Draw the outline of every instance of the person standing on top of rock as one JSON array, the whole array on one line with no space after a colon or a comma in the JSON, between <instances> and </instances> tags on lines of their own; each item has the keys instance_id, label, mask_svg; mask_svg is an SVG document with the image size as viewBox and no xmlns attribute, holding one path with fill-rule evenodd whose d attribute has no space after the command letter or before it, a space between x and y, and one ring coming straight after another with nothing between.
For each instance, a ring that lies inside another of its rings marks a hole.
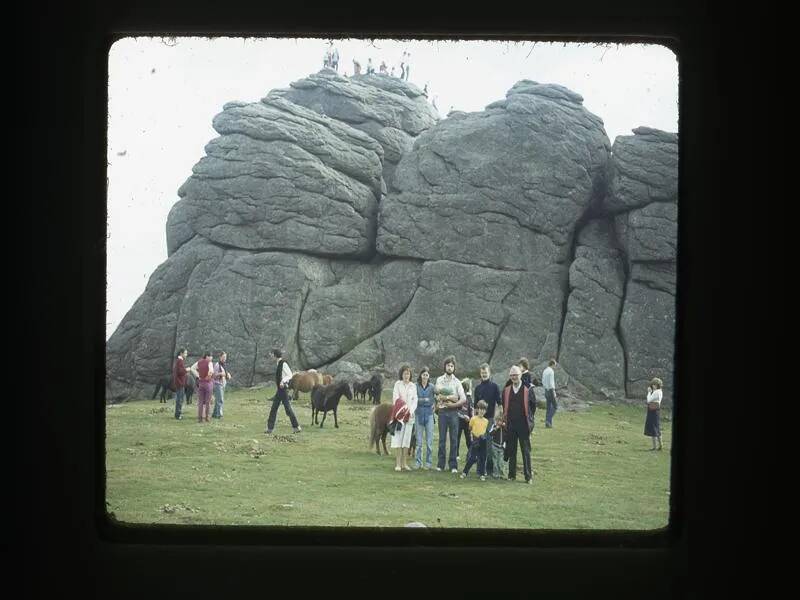
<instances>
[{"instance_id":1,"label":"person standing on top of rock","mask_svg":"<svg viewBox=\"0 0 800 600\"><path fill-rule=\"evenodd\" d=\"M368 74L372 74L374 73L374 69L371 58L368 58L368 62L366 68L366 73Z\"/></svg>"},{"instance_id":2,"label":"person standing on top of rock","mask_svg":"<svg viewBox=\"0 0 800 600\"><path fill-rule=\"evenodd\" d=\"M182 420L182 406L185 395L186 378L187 370L185 366L185 359L188 354L187 348L182 348L178 353L175 361L173 365L172 376L172 384L176 392L175 403L175 410L174 415L176 420Z\"/></svg>"},{"instance_id":3,"label":"person standing on top of rock","mask_svg":"<svg viewBox=\"0 0 800 600\"><path fill-rule=\"evenodd\" d=\"M334 70L338 72L339 57L339 53L337 47L333 46L333 42L331 42L332 47L331 58L331 65Z\"/></svg>"},{"instance_id":4,"label":"person standing on top of rock","mask_svg":"<svg viewBox=\"0 0 800 600\"><path fill-rule=\"evenodd\" d=\"M405 68L406 54L408 54L404 51L401 59L400 66L401 71L400 75L400 79L403 80L405 79Z\"/></svg>"},{"instance_id":5,"label":"person standing on top of rock","mask_svg":"<svg viewBox=\"0 0 800 600\"><path fill-rule=\"evenodd\" d=\"M390 76L393 77L395 77L395 67L394 64L391 68L390 72Z\"/></svg>"},{"instance_id":6,"label":"person standing on top of rock","mask_svg":"<svg viewBox=\"0 0 800 600\"><path fill-rule=\"evenodd\" d=\"M287 390L287 386L293 375L288 363L282 357L282 351L279 349L273 349L271 354L276 361L277 368L276 369L275 379L277 387L277 391L272 400L272 404L267 421L265 433L270 435L273 431L279 404L283 404L286 413L290 420L294 433L300 432L301 428L289 400Z\"/></svg>"},{"instance_id":7,"label":"person standing on top of rock","mask_svg":"<svg viewBox=\"0 0 800 600\"><path fill-rule=\"evenodd\" d=\"M454 356L447 356L444 361L445 374L437 378L435 386L435 398L437 405L439 420L439 441L437 471L442 471L445 467L446 443L449 436L450 450L448 466L452 473L458 473L457 456L459 441L459 410L467 401L462 384L454 374L456 365Z\"/></svg>"},{"instance_id":8,"label":"person standing on top of rock","mask_svg":"<svg viewBox=\"0 0 800 600\"><path fill-rule=\"evenodd\" d=\"M198 422L210 422L209 414L210 400L212 394L213 380L213 369L210 352L204 352L201 359L194 363L190 368L190 370L197 380L198 404Z\"/></svg>"},{"instance_id":9,"label":"person standing on top of rock","mask_svg":"<svg viewBox=\"0 0 800 600\"><path fill-rule=\"evenodd\" d=\"M361 73L361 66L357 59L353 59L353 69L354 75L360 75Z\"/></svg>"},{"instance_id":10,"label":"person standing on top of rock","mask_svg":"<svg viewBox=\"0 0 800 600\"><path fill-rule=\"evenodd\" d=\"M507 434L506 447L508 458L508 479L514 481L516 476L517 444L521 446L523 461L523 470L526 483L532 484L531 449L530 434L534 410L531 405L535 406L535 399L531 388L524 386L521 381L521 370L517 365L513 365L509 371L510 385L506 386L502 392L503 412Z\"/></svg>"},{"instance_id":11,"label":"person standing on top of rock","mask_svg":"<svg viewBox=\"0 0 800 600\"><path fill-rule=\"evenodd\" d=\"M552 422L553 417L557 410L557 404L555 380L554 369L556 365L556 360L551 358L548 363L548 367L544 369L542 377L542 383L544 390L546 401L546 417L545 424L546 428L553 428Z\"/></svg>"},{"instance_id":12,"label":"person standing on top of rock","mask_svg":"<svg viewBox=\"0 0 800 600\"><path fill-rule=\"evenodd\" d=\"M385 62L386 61L382 61L379 67L379 73L385 75L387 74L387 66Z\"/></svg>"},{"instance_id":13,"label":"person standing on top of rock","mask_svg":"<svg viewBox=\"0 0 800 600\"><path fill-rule=\"evenodd\" d=\"M408 82L410 70L410 52L406 54L405 65L405 69L404 80Z\"/></svg>"}]
</instances>

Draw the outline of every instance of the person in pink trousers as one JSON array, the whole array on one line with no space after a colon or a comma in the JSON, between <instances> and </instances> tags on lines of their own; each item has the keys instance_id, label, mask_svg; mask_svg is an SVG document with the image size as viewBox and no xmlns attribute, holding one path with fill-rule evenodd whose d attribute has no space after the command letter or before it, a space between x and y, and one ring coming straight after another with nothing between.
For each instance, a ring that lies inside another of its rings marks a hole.
<instances>
[{"instance_id":1,"label":"person in pink trousers","mask_svg":"<svg viewBox=\"0 0 800 600\"><path fill-rule=\"evenodd\" d=\"M193 364L190 369L197 381L198 403L198 422L210 422L209 416L210 402L213 389L213 366L211 360L211 353L204 352L202 358Z\"/></svg>"}]
</instances>

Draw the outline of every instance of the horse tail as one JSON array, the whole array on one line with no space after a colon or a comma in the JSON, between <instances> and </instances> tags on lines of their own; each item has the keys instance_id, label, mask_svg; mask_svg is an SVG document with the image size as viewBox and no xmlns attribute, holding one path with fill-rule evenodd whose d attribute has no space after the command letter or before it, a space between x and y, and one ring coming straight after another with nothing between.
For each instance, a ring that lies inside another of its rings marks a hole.
<instances>
[{"instance_id":1,"label":"horse tail","mask_svg":"<svg viewBox=\"0 0 800 600\"><path fill-rule=\"evenodd\" d=\"M151 399L155 399L156 398L161 387L161 381L157 382L156 386Z\"/></svg>"},{"instance_id":2,"label":"horse tail","mask_svg":"<svg viewBox=\"0 0 800 600\"><path fill-rule=\"evenodd\" d=\"M370 411L369 419L370 429L370 441L369 445L370 451L374 444L375 450L379 449L380 430L379 426L377 422L377 406Z\"/></svg>"}]
</instances>

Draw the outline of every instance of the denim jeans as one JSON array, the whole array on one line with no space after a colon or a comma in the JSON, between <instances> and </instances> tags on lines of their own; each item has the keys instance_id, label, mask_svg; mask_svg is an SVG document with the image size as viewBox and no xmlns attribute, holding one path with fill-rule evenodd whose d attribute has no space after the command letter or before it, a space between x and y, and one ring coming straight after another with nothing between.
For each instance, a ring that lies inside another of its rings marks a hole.
<instances>
[{"instance_id":1,"label":"denim jeans","mask_svg":"<svg viewBox=\"0 0 800 600\"><path fill-rule=\"evenodd\" d=\"M423 434L425 438L425 466L432 467L432 451L434 431L434 416L432 407L418 407L415 413L416 423L416 463L418 467L422 467L422 450Z\"/></svg>"},{"instance_id":2,"label":"denim jeans","mask_svg":"<svg viewBox=\"0 0 800 600\"><path fill-rule=\"evenodd\" d=\"M501 446L492 442L487 459L487 466L490 466L489 474L494 478L503 478L507 477L507 464L503 457L504 457L504 448Z\"/></svg>"},{"instance_id":3,"label":"denim jeans","mask_svg":"<svg viewBox=\"0 0 800 600\"><path fill-rule=\"evenodd\" d=\"M487 446L487 439L480 439L475 441L474 445L470 445L466 464L462 473L467 474L473 465L477 462L477 472L479 476L484 476L486 472Z\"/></svg>"},{"instance_id":4,"label":"denim jeans","mask_svg":"<svg viewBox=\"0 0 800 600\"><path fill-rule=\"evenodd\" d=\"M176 419L180 417L182 409L183 402L185 398L185 387L180 386L176 392L175 403L175 411L174 415Z\"/></svg>"},{"instance_id":5,"label":"denim jeans","mask_svg":"<svg viewBox=\"0 0 800 600\"><path fill-rule=\"evenodd\" d=\"M291 406L286 388L281 388L279 387L273 400L269 414L267 424L267 431L271 432L274 428L278 409L281 404L283 404L286 413L290 420L292 427L296 429L299 425L297 418Z\"/></svg>"},{"instance_id":6,"label":"denim jeans","mask_svg":"<svg viewBox=\"0 0 800 600\"><path fill-rule=\"evenodd\" d=\"M446 447L446 443L449 436L450 443L450 452L448 464L448 469L457 469L457 454L459 438L459 419L457 410L453 409L447 409L439 411L439 442L437 468L445 469Z\"/></svg>"},{"instance_id":7,"label":"denim jeans","mask_svg":"<svg viewBox=\"0 0 800 600\"><path fill-rule=\"evenodd\" d=\"M553 417L557 410L557 402L554 390L545 389L546 405L546 417L545 421L547 426L552 426L552 421Z\"/></svg>"},{"instance_id":8,"label":"denim jeans","mask_svg":"<svg viewBox=\"0 0 800 600\"><path fill-rule=\"evenodd\" d=\"M214 402L214 406L212 414L212 418L221 418L223 415L224 393L224 387L221 385L217 385L215 384L213 388Z\"/></svg>"}]
</instances>

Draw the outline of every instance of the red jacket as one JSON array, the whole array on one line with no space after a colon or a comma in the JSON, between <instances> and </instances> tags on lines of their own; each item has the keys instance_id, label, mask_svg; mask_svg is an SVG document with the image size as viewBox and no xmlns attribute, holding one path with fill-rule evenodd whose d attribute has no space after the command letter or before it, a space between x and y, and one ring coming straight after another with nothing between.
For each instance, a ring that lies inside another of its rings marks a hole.
<instances>
[{"instance_id":1,"label":"red jacket","mask_svg":"<svg viewBox=\"0 0 800 600\"><path fill-rule=\"evenodd\" d=\"M531 404L530 393L531 389L522 384L523 398L523 408L525 416L530 428L530 425L533 420L533 412L534 414L536 409L535 402L535 392L533 396L533 406L532 410L529 410L529 404ZM503 389L502 395L503 403L503 416L507 423L509 400L510 402L510 395L512 387L509 385Z\"/></svg>"},{"instance_id":2,"label":"red jacket","mask_svg":"<svg viewBox=\"0 0 800 600\"><path fill-rule=\"evenodd\" d=\"M399 421L405 423L409 421L410 415L406 402L400 398L397 398L394 402L390 416L390 422L395 421Z\"/></svg>"},{"instance_id":3,"label":"red jacket","mask_svg":"<svg viewBox=\"0 0 800 600\"><path fill-rule=\"evenodd\" d=\"M200 359L198 362L197 369L201 381L211 381L212 370L211 363L210 359Z\"/></svg>"},{"instance_id":4,"label":"red jacket","mask_svg":"<svg viewBox=\"0 0 800 600\"><path fill-rule=\"evenodd\" d=\"M184 365L184 359L180 356L176 358L173 366L172 383L175 390L181 389L186 386L186 376L187 370Z\"/></svg>"}]
</instances>

